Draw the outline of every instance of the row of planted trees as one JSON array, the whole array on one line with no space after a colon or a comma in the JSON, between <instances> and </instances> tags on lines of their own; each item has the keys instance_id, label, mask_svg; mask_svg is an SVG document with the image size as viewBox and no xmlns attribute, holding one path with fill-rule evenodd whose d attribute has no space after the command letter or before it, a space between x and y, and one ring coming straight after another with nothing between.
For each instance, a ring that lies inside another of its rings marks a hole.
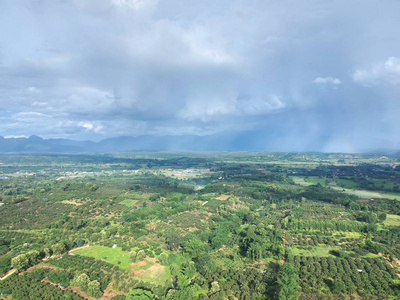
<instances>
[{"instance_id":1,"label":"row of planted trees","mask_svg":"<svg viewBox=\"0 0 400 300\"><path fill-rule=\"evenodd\" d=\"M17 271L21 271L38 263L42 258L49 257L52 255L60 255L66 252L66 248L65 244L61 243L57 243L49 248L44 248L43 251L32 250L22 254L16 256L11 259L11 267L17 270Z\"/></svg>"},{"instance_id":2,"label":"row of planted trees","mask_svg":"<svg viewBox=\"0 0 400 300\"><path fill-rule=\"evenodd\" d=\"M302 292L310 294L345 294L349 295L355 293L363 295L395 296L399 294L399 285L396 274L393 269L388 266L383 259L372 258L368 259L356 259L349 257L340 258L328 257L305 257L295 256L293 259L293 266L299 275L299 285Z\"/></svg>"}]
</instances>

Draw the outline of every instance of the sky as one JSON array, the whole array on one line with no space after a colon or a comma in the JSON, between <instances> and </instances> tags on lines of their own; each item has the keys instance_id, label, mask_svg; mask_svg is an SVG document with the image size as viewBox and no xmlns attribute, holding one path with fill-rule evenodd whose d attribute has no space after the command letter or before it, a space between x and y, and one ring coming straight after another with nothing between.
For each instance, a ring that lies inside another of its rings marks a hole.
<instances>
[{"instance_id":1,"label":"sky","mask_svg":"<svg viewBox=\"0 0 400 300\"><path fill-rule=\"evenodd\" d=\"M37 135L47 138L59 137L79 140L90 139L96 141L109 137L151 135L203 135L220 134L256 136L260 141L260 149L271 149L270 144L276 145L276 150L298 151L356 152L377 148L400 149L400 2L396 0L374 1L350 1L222 0L216 1L166 0L0 0L0 136L11 137Z\"/></svg>"}]
</instances>

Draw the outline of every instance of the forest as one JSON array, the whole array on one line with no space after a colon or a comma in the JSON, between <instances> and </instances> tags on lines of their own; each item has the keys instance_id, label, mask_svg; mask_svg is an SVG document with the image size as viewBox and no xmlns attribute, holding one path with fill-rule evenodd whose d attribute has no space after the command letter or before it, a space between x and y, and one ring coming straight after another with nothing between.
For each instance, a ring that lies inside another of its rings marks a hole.
<instances>
[{"instance_id":1,"label":"forest","mask_svg":"<svg viewBox=\"0 0 400 300\"><path fill-rule=\"evenodd\" d=\"M180 299L245 299L400 299L400 160L399 155L298 153L225 152L191 153L156 153L139 152L119 154L0 154L0 299Z\"/></svg>"}]
</instances>

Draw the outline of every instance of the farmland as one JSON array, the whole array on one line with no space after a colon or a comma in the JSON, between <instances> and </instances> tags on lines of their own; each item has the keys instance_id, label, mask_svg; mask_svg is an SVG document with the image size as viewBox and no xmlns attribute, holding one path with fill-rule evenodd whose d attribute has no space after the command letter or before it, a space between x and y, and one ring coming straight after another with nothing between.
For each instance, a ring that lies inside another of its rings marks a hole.
<instances>
[{"instance_id":1,"label":"farmland","mask_svg":"<svg viewBox=\"0 0 400 300\"><path fill-rule=\"evenodd\" d=\"M6 299L83 299L351 299L398 299L400 287L400 204L399 197L400 171L398 157L353 154L239 153L133 153L106 155L56 155L0 154L0 272L0 277L10 274L0 282L0 290Z\"/></svg>"}]
</instances>

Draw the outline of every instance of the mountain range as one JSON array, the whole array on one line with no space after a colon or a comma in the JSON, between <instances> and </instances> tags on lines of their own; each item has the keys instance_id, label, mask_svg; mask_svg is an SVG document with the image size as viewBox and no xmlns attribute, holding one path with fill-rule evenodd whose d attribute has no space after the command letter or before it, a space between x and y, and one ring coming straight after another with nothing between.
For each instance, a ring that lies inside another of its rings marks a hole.
<instances>
[{"instance_id":1,"label":"mountain range","mask_svg":"<svg viewBox=\"0 0 400 300\"><path fill-rule=\"evenodd\" d=\"M224 132L206 136L188 135L174 136L176 135L160 136L145 135L136 137L128 136L123 136L104 139L98 142L88 140L82 141L60 138L51 138L47 139L34 135L27 138L23 137L15 138L5 138L0 135L0 152L57 153L97 153L124 152L147 151L258 151L281 152L307 152L312 151L325 152L324 146L329 137L324 136L314 139L312 143L308 143L303 140L301 144L299 141L282 140L278 134L264 131L258 131L244 132ZM367 152L399 155L399 150L395 149L372 149L356 152Z\"/></svg>"},{"instance_id":2,"label":"mountain range","mask_svg":"<svg viewBox=\"0 0 400 300\"><path fill-rule=\"evenodd\" d=\"M45 153L49 152L60 153L107 152L155 151L224 151L261 150L265 147L252 138L244 142L244 136L230 135L221 135L217 134L206 136L187 135L177 136L153 136L147 135L134 137L130 136L124 136L104 139L98 142L88 141L81 141L59 138L53 138L47 139L34 135L27 138L23 137L15 138L5 138L0 135L0 152L28 152Z\"/></svg>"}]
</instances>

